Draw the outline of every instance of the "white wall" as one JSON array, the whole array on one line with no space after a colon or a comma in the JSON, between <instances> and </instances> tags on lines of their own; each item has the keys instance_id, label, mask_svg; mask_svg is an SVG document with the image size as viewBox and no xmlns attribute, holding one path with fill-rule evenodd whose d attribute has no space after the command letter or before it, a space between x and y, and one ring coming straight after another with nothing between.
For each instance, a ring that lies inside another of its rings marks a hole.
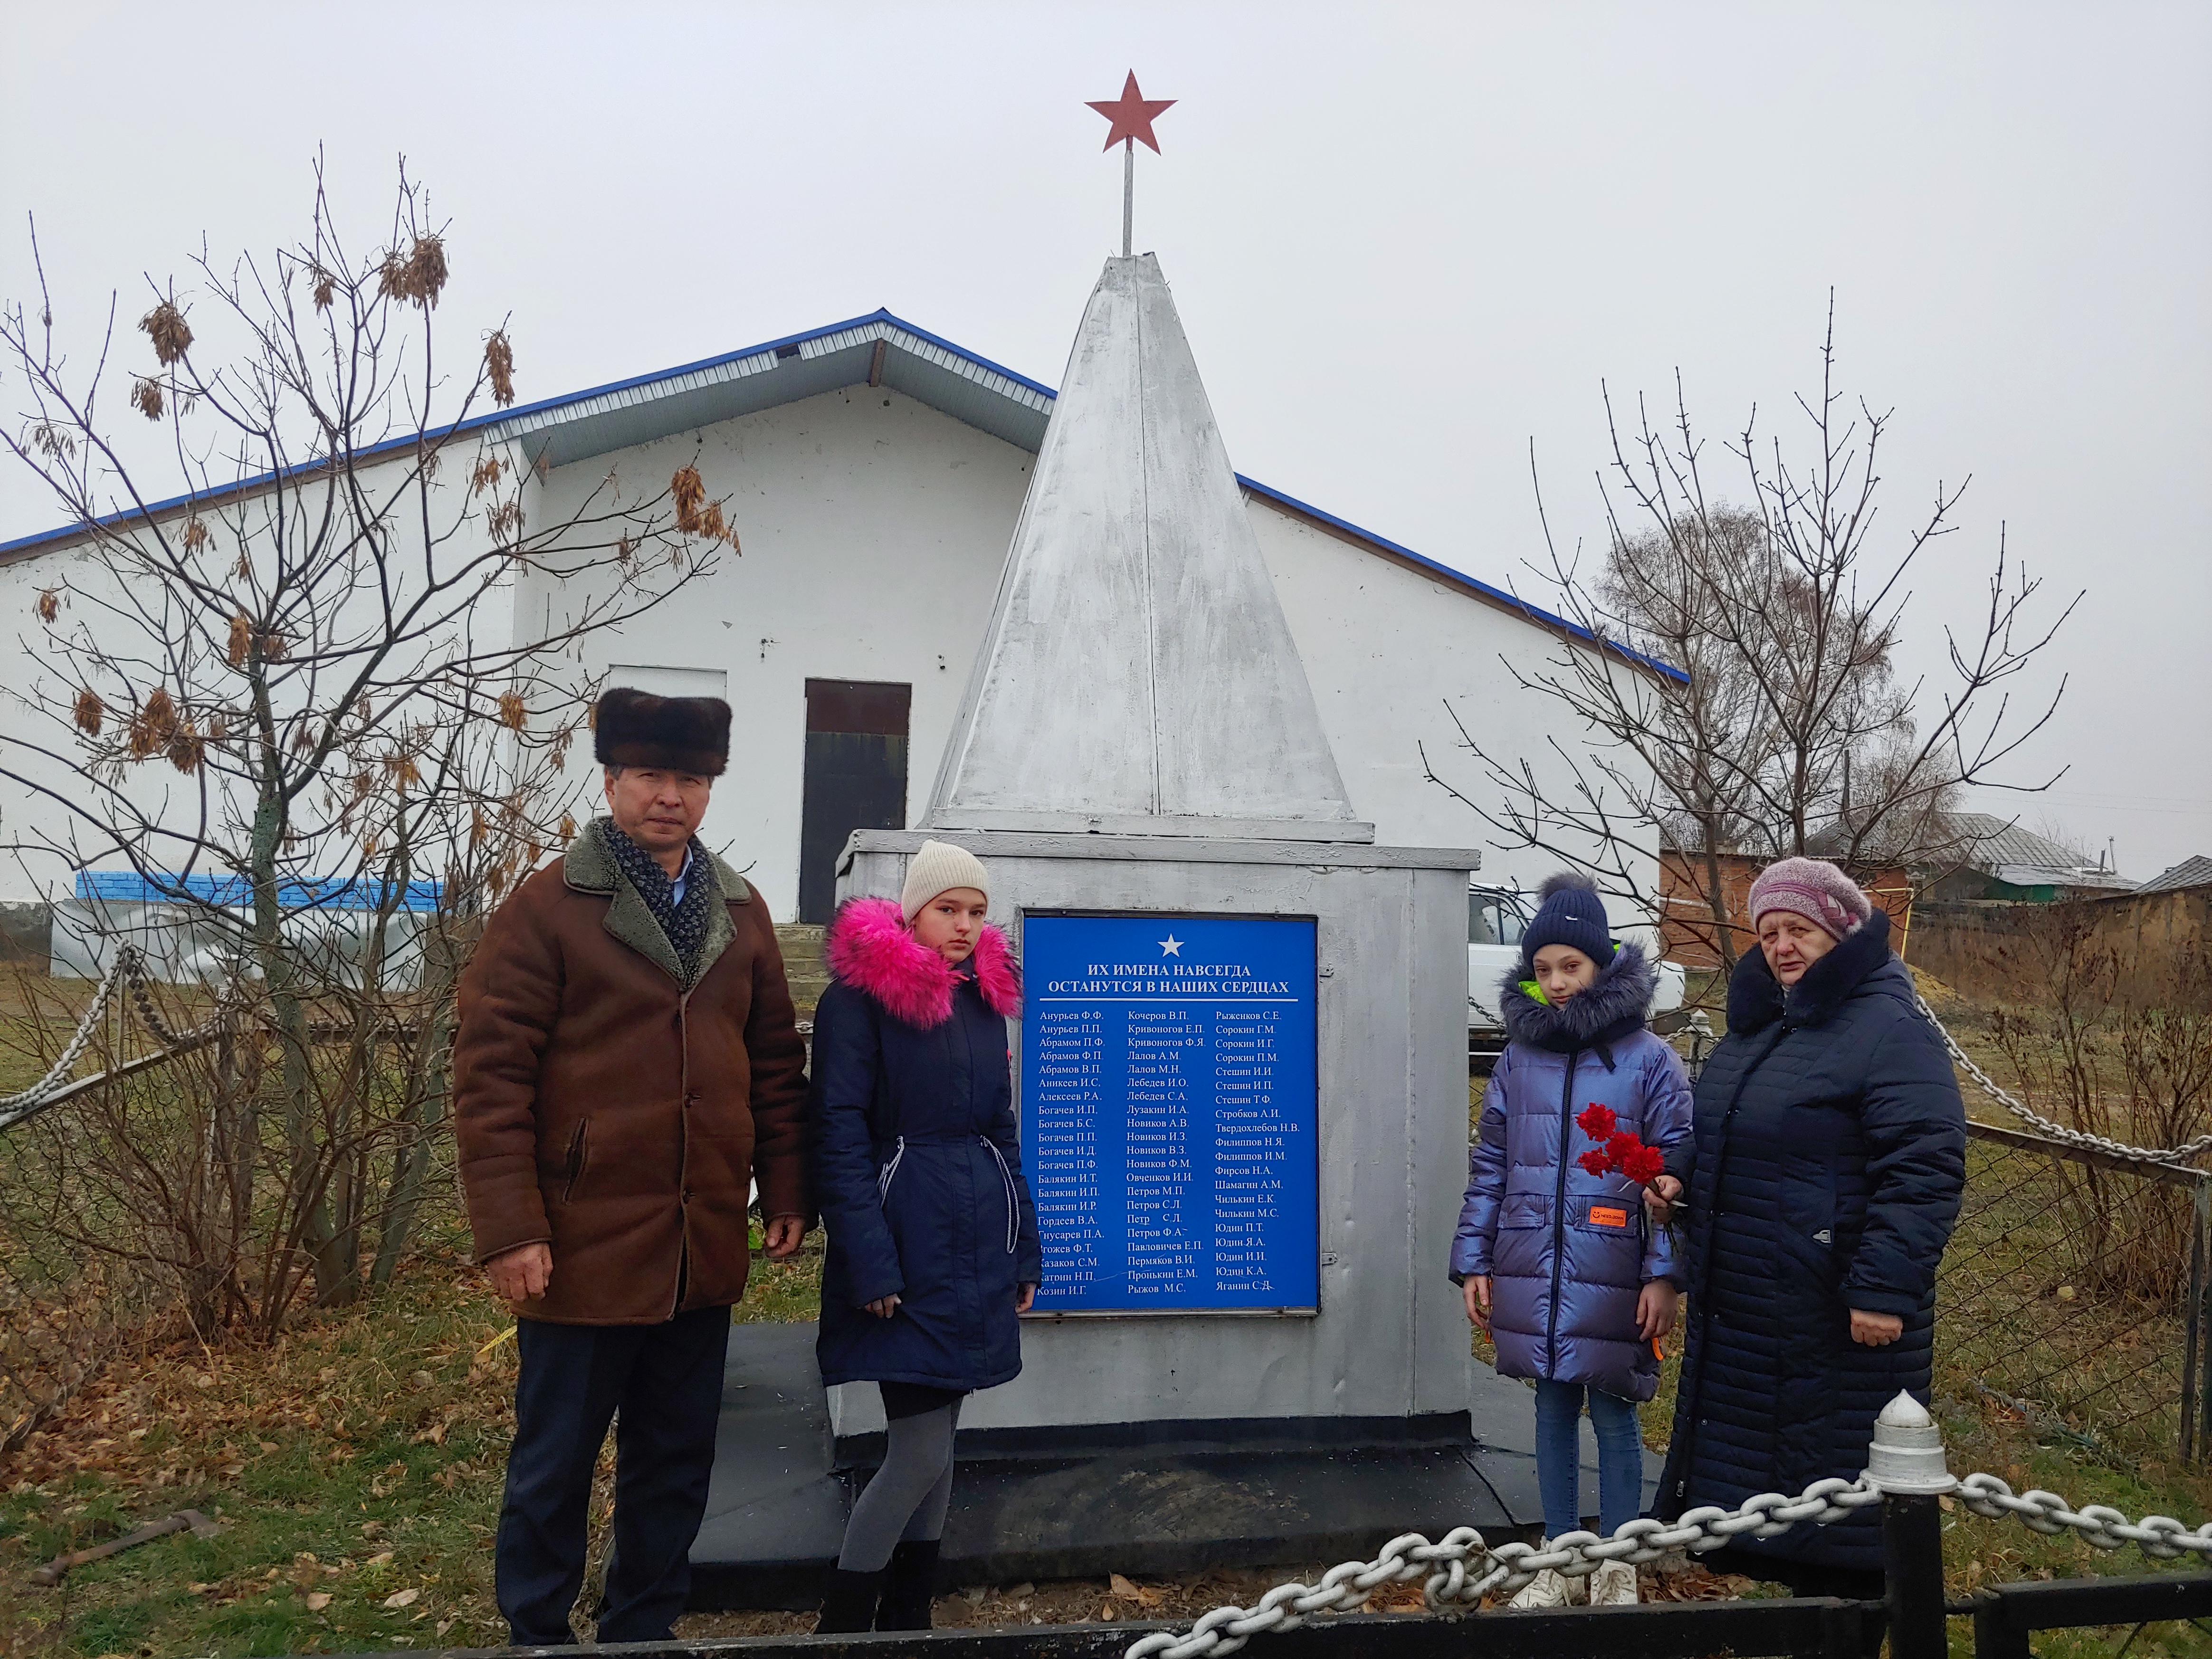
<instances>
[{"instance_id":1,"label":"white wall","mask_svg":"<svg viewBox=\"0 0 2212 1659\"><path fill-rule=\"evenodd\" d=\"M1473 811L1427 778L1423 748L1438 775L1480 799L1484 769L1465 750L1446 700L1469 731L1499 756L1527 758L1540 781L1565 800L1571 774L1547 741L1553 735L1571 752L1585 738L1552 701L1516 684L1513 671L1534 679L1562 647L1553 635L1443 580L1382 556L1255 496L1246 501L1353 805L1385 844L1480 847L1483 881L1531 890L1561 865L1528 850L1503 851L1487 845L1491 832ZM1656 844L1645 861L1656 882Z\"/></svg>"},{"instance_id":2,"label":"white wall","mask_svg":"<svg viewBox=\"0 0 2212 1659\"><path fill-rule=\"evenodd\" d=\"M810 678L892 681L913 685L907 823L922 814L954 712L988 617L1034 458L890 390L853 387L553 471L532 517L552 523L612 470L628 495L650 494L696 454L711 495L726 495L744 551L635 625L587 641L584 665L595 674L617 663L725 671L734 715L732 769L718 787L702 834L753 879L778 919L792 915L796 898L804 755L805 681ZM1529 673L1557 647L1549 635L1494 605L1310 525L1260 498L1246 501L1356 811L1388 845L1481 846L1484 830L1473 813L1424 776L1418 743L1464 787L1477 777L1442 706L1448 696L1470 724L1553 776L1562 769L1544 744L1553 708L1514 685L1500 656ZM1485 851L1486 872L1533 888L1553 866L1543 859ZM544 605L525 581L517 605Z\"/></svg>"},{"instance_id":3,"label":"white wall","mask_svg":"<svg viewBox=\"0 0 2212 1659\"><path fill-rule=\"evenodd\" d=\"M0 729L11 741L0 743L0 765L68 794L72 793L66 769L20 746L27 742L67 750L66 734L21 702L44 682L59 690L58 678L46 671L40 658L46 628L34 611L40 595L47 589L71 586L85 589L88 596L110 592L97 563L81 550L64 550L0 566ZM67 860L31 849L32 844L70 836L69 813L60 804L24 787L12 778L0 780L0 902L40 902L70 892L74 867ZM64 627L93 614L87 599L67 599L57 624Z\"/></svg>"},{"instance_id":4,"label":"white wall","mask_svg":"<svg viewBox=\"0 0 2212 1659\"><path fill-rule=\"evenodd\" d=\"M113 572L81 543L0 565L0 765L28 775L71 800L84 792L65 768L21 746L40 744L75 757L70 728L24 706L40 686L65 706L78 689L62 671L64 660L49 637L89 625L106 647L129 659L155 657L137 615L111 615L112 609L130 611ZM107 870L126 867L119 856L100 856L102 838L60 802L10 781L0 781L0 902L49 902L70 891L78 863ZM149 815L188 836L198 828L204 805L210 823L250 817L250 805L208 772L186 779L157 756L126 769L118 787ZM477 453L472 443L447 453L432 497L441 572L449 572L488 546L481 507L460 495ZM266 547L258 531L270 507L266 495L202 509L215 538L202 562L215 581L228 582L243 523L249 549ZM477 599L469 621L483 639L502 642L514 636L504 583ZM404 481L410 461L403 457L366 466L362 473L364 495L374 501ZM411 544L402 529L395 593L404 604L419 563L419 534ZM149 862L170 869L183 868L190 842L181 840L149 848ZM213 627L203 615L163 617L159 600L138 593L145 611L169 625ZM34 612L40 594L60 589L60 611L51 631ZM294 490L289 507L314 512L321 504L317 483L309 480ZM375 590L363 581L352 587L347 605L364 608L375 603ZM74 860L27 848L52 841L75 847ZM223 685L218 665L198 677L202 689ZM343 635L348 623L343 609L327 626ZM324 874L351 874L333 848L334 867ZM209 839L239 841L210 829ZM106 695L114 688L104 680L94 687ZM333 695L326 677L317 695ZM465 505L471 515L455 529ZM394 658L388 672L409 659Z\"/></svg>"},{"instance_id":5,"label":"white wall","mask_svg":"<svg viewBox=\"0 0 2212 1659\"><path fill-rule=\"evenodd\" d=\"M725 495L744 550L635 623L586 640L581 668L597 675L616 663L720 672L734 710L732 771L716 790L705 837L755 879L775 916L789 918L796 902L807 678L883 680L912 685L907 823L923 813L941 751L986 623L1033 463L1030 454L890 390L853 387L557 470L530 489L531 524L554 524L612 471L626 501L653 495L694 454L712 494ZM1546 633L1437 578L1403 567L1255 497L1247 503L1355 809L1387 845L1481 846L1485 831L1471 812L1425 778L1418 744L1464 787L1479 781L1443 708L1448 696L1470 725L1556 779L1563 769L1544 742L1555 710L1514 684L1500 657L1532 673L1557 646ZM96 566L66 550L0 568L1 642L36 637L36 594L58 580L96 580ZM58 861L0 858L0 898L41 897L44 881L67 880ZM578 602L577 592L526 575L513 596L525 629ZM64 823L60 809L0 792L0 842ZM1548 860L1485 849L1486 876L1532 887L1551 871ZM26 686L38 663L25 651L0 649L0 692ZM596 791L589 754L580 746L571 761L577 783ZM0 703L9 732L30 729L20 709Z\"/></svg>"},{"instance_id":6,"label":"white wall","mask_svg":"<svg viewBox=\"0 0 2212 1659\"><path fill-rule=\"evenodd\" d=\"M725 496L744 551L635 623L587 640L583 666L596 675L615 662L726 670L733 718L731 769L716 788L702 836L754 881L777 920L789 920L796 902L808 678L884 681L912 685L907 821L921 813L973 656L989 618L1000 568L1027 486L1032 456L898 393L860 386L553 471L544 483L537 520L551 523L614 469L628 496L650 495L695 456L711 496ZM526 609L544 600L526 582L517 603Z\"/></svg>"}]
</instances>

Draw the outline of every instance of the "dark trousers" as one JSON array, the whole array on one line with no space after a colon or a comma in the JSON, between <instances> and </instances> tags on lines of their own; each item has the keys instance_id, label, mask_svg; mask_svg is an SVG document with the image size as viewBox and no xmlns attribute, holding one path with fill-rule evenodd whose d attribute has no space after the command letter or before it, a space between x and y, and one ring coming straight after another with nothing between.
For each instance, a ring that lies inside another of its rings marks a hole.
<instances>
[{"instance_id":1,"label":"dark trousers","mask_svg":"<svg viewBox=\"0 0 2212 1659\"><path fill-rule=\"evenodd\" d=\"M698 1310L653 1326L585 1327L520 1319L515 1429L496 1540L496 1596L516 1645L556 1645L574 1641L568 1619L582 1582L587 1541L587 1509L596 1461L611 1419L617 1419L614 1540L597 1632L601 1643L667 1640L687 1601L690 1577L689 1554L704 1513L722 1392L731 1310L720 1307Z\"/></svg>"}]
</instances>

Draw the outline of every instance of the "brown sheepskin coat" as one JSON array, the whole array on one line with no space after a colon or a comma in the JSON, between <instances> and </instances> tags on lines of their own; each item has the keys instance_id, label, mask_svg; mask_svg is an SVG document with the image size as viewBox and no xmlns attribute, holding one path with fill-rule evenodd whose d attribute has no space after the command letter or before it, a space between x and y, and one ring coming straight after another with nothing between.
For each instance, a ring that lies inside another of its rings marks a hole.
<instances>
[{"instance_id":1,"label":"brown sheepskin coat","mask_svg":"<svg viewBox=\"0 0 2212 1659\"><path fill-rule=\"evenodd\" d=\"M718 858L692 876L715 882L725 902L714 908L695 979L687 984L668 940L600 839L601 820L586 827L564 857L532 874L494 915L461 982L454 1065L458 1153L479 1261L528 1243L550 1242L554 1266L547 1292L520 1309L523 1316L565 1324L654 1324L682 1310L738 1302L748 1279L748 1182L757 1179L763 1215L811 1214L805 1176L805 1064L778 943L764 902Z\"/></svg>"}]
</instances>

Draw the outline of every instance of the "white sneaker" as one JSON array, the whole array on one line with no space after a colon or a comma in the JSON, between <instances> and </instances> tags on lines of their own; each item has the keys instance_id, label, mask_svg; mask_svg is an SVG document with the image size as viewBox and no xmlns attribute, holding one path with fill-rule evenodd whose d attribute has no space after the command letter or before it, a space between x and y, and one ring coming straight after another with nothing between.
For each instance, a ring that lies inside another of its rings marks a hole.
<instances>
[{"instance_id":1,"label":"white sneaker","mask_svg":"<svg viewBox=\"0 0 2212 1659\"><path fill-rule=\"evenodd\" d=\"M1533 1580L1513 1595L1507 1605L1516 1608L1555 1608L1570 1605L1570 1587L1565 1576L1554 1570L1546 1569L1538 1572ZM1541 1548L1550 1548L1550 1540L1544 1540Z\"/></svg>"},{"instance_id":2,"label":"white sneaker","mask_svg":"<svg viewBox=\"0 0 2212 1659\"><path fill-rule=\"evenodd\" d=\"M1611 1561L1601 1565L1591 1577L1589 1585L1589 1604L1594 1607L1636 1605L1639 1601L1638 1572L1635 1567L1625 1561Z\"/></svg>"}]
</instances>

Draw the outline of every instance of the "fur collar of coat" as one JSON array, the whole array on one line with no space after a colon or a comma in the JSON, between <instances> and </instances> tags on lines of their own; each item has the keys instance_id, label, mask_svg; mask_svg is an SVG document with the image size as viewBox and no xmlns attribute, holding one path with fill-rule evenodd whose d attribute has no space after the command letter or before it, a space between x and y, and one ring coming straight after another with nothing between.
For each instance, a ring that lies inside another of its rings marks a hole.
<instances>
[{"instance_id":1,"label":"fur collar of coat","mask_svg":"<svg viewBox=\"0 0 2212 1659\"><path fill-rule=\"evenodd\" d=\"M1540 1002L1521 988L1526 975L1517 968L1509 972L1500 985L1500 1013L1509 1038L1556 1053L1607 1048L1644 1027L1656 989L1656 972L1638 944L1627 942L1619 945L1612 962L1601 969L1589 988L1559 1006Z\"/></svg>"},{"instance_id":2,"label":"fur collar of coat","mask_svg":"<svg viewBox=\"0 0 2212 1659\"><path fill-rule=\"evenodd\" d=\"M693 877L714 882L725 902L710 908L706 934L689 978L666 935L642 897L626 878L605 838L612 819L604 815L592 819L569 845L562 861L563 884L574 890L606 896L611 902L603 924L606 933L656 964L686 988L696 985L738 935L726 907L750 903L752 892L744 879L720 857L707 852L703 872L698 854L693 854Z\"/></svg>"},{"instance_id":3,"label":"fur collar of coat","mask_svg":"<svg viewBox=\"0 0 2212 1659\"><path fill-rule=\"evenodd\" d=\"M1739 960L1729 984L1728 1026L1731 1032L1747 1035L1765 1029L1780 1018L1798 1027L1823 1025L1874 974L1892 961L1889 917L1877 907L1872 915L1812 964L1794 987L1784 988L1775 977L1757 945Z\"/></svg>"},{"instance_id":4,"label":"fur collar of coat","mask_svg":"<svg viewBox=\"0 0 2212 1659\"><path fill-rule=\"evenodd\" d=\"M837 981L868 994L902 1023L926 1030L950 1019L958 978L970 969L986 1005L1004 1018L1018 1015L1022 1000L1018 969L1002 931L986 923L967 962L957 968L936 951L919 944L905 926L898 902L886 898L858 898L843 904L833 922L825 947L825 962Z\"/></svg>"}]
</instances>

